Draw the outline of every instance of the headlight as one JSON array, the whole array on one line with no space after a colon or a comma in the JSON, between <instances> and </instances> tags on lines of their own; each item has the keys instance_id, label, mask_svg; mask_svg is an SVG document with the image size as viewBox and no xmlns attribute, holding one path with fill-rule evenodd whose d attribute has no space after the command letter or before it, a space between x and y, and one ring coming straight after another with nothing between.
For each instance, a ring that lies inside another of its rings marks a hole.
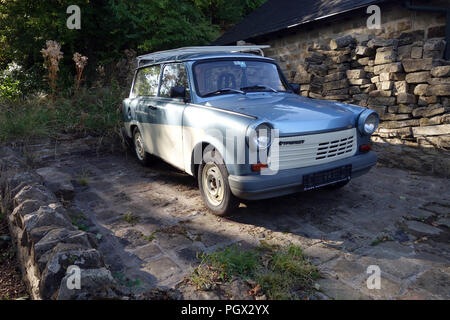
<instances>
[{"instance_id":1,"label":"headlight","mask_svg":"<svg viewBox=\"0 0 450 320\"><path fill-rule=\"evenodd\" d=\"M358 127L360 131L363 135L369 135L373 134L376 130L378 126L379 122L379 118L377 113L371 110L365 110L360 116L358 120Z\"/></svg>"},{"instance_id":2,"label":"headlight","mask_svg":"<svg viewBox=\"0 0 450 320\"><path fill-rule=\"evenodd\" d=\"M250 128L248 136L249 146L254 150L264 150L270 147L272 140L271 133L272 127L265 123L258 125L254 130Z\"/></svg>"}]
</instances>

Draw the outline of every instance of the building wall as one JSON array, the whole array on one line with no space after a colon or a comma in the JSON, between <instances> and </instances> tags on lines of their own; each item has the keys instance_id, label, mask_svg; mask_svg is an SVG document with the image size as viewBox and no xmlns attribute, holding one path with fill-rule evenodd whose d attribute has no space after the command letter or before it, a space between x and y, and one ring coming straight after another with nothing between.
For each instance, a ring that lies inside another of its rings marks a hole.
<instances>
[{"instance_id":1,"label":"building wall","mask_svg":"<svg viewBox=\"0 0 450 320\"><path fill-rule=\"evenodd\" d=\"M265 51L266 55L275 58L290 81L301 84L301 94L310 98L342 101L373 109L378 112L382 120L379 128L373 138L374 147L378 152L380 161L386 164L450 177L450 61L443 60L445 45L445 13L411 11L398 4L381 5L382 28L378 30L369 30L366 26L368 15L364 9L331 19L316 22L301 27L258 39L258 44L270 44L271 48ZM442 4L441 0L426 4Z\"/></svg>"}]
</instances>

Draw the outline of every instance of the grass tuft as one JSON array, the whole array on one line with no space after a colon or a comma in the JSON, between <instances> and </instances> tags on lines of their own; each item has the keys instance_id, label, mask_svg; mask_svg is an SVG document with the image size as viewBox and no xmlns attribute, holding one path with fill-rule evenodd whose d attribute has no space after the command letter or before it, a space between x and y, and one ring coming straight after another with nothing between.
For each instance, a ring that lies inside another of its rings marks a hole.
<instances>
[{"instance_id":1,"label":"grass tuft","mask_svg":"<svg viewBox=\"0 0 450 320\"><path fill-rule=\"evenodd\" d=\"M139 220L139 216L138 216L134 214L131 211L124 214L126 215L123 216L123 220L127 222L132 225L136 225Z\"/></svg>"},{"instance_id":2,"label":"grass tuft","mask_svg":"<svg viewBox=\"0 0 450 320\"><path fill-rule=\"evenodd\" d=\"M316 267L312 265L299 247L292 245L285 248L265 243L262 243L257 249L244 251L237 246L233 246L219 250L213 253L201 255L201 262L191 275L190 279L199 289L208 290L213 289L219 284L230 280L234 277L238 277L249 282L254 282L269 299L301 299L305 293L312 293L315 289L315 282L320 276Z\"/></svg>"}]
</instances>

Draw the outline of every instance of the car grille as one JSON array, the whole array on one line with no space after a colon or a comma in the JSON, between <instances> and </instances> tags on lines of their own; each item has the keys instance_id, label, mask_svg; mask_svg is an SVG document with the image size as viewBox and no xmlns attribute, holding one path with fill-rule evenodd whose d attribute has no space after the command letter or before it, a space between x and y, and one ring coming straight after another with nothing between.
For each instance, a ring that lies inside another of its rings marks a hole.
<instances>
[{"instance_id":1,"label":"car grille","mask_svg":"<svg viewBox=\"0 0 450 320\"><path fill-rule=\"evenodd\" d=\"M306 167L322 164L350 157L356 153L357 145L356 128L346 130L317 134L300 136L284 137L279 138L278 148L272 146L270 151L269 164L272 169L276 169L276 163L278 159L278 170ZM277 158L277 148L279 156Z\"/></svg>"}]
</instances>

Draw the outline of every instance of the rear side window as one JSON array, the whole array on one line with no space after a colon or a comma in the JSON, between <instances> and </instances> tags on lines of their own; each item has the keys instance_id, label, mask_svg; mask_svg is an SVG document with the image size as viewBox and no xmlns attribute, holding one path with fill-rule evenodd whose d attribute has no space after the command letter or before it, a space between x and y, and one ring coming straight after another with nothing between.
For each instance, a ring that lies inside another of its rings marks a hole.
<instances>
[{"instance_id":1,"label":"rear side window","mask_svg":"<svg viewBox=\"0 0 450 320\"><path fill-rule=\"evenodd\" d=\"M158 92L159 79L160 75L161 67L160 65L152 66L140 69L137 74L133 90L133 97L142 96L156 96Z\"/></svg>"},{"instance_id":2,"label":"rear side window","mask_svg":"<svg viewBox=\"0 0 450 320\"><path fill-rule=\"evenodd\" d=\"M184 65L179 63L169 64L164 66L161 84L160 93L160 97L170 97L170 92L172 87L185 87L188 96L189 96L189 92L187 74L186 69Z\"/></svg>"}]
</instances>

